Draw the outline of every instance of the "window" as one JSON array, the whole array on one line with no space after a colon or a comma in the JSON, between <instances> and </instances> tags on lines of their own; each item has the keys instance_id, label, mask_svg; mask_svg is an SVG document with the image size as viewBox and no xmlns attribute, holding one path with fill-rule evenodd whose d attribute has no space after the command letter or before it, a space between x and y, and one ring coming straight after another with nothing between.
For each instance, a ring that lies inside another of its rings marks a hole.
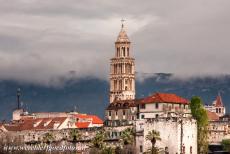
<instances>
[{"instance_id":1,"label":"window","mask_svg":"<svg viewBox=\"0 0 230 154\"><path fill-rule=\"evenodd\" d=\"M117 111L115 112L116 116L118 115Z\"/></svg>"},{"instance_id":2,"label":"window","mask_svg":"<svg viewBox=\"0 0 230 154\"><path fill-rule=\"evenodd\" d=\"M143 115L141 115L141 119L144 119L145 116Z\"/></svg>"},{"instance_id":3,"label":"window","mask_svg":"<svg viewBox=\"0 0 230 154\"><path fill-rule=\"evenodd\" d=\"M145 104L141 104L141 109L145 109Z\"/></svg>"},{"instance_id":4,"label":"window","mask_svg":"<svg viewBox=\"0 0 230 154\"><path fill-rule=\"evenodd\" d=\"M123 110L123 117L126 113L125 110Z\"/></svg>"},{"instance_id":5,"label":"window","mask_svg":"<svg viewBox=\"0 0 230 154\"><path fill-rule=\"evenodd\" d=\"M216 113L218 113L218 108L216 108Z\"/></svg>"},{"instance_id":6,"label":"window","mask_svg":"<svg viewBox=\"0 0 230 154\"><path fill-rule=\"evenodd\" d=\"M159 108L159 104L157 102L155 105L156 110L157 109Z\"/></svg>"},{"instance_id":7,"label":"window","mask_svg":"<svg viewBox=\"0 0 230 154\"><path fill-rule=\"evenodd\" d=\"M111 111L109 111L109 116L111 116Z\"/></svg>"},{"instance_id":8,"label":"window","mask_svg":"<svg viewBox=\"0 0 230 154\"><path fill-rule=\"evenodd\" d=\"M144 146L140 145L140 152L143 152L143 147Z\"/></svg>"},{"instance_id":9,"label":"window","mask_svg":"<svg viewBox=\"0 0 230 154\"><path fill-rule=\"evenodd\" d=\"M156 113L155 118L158 118L160 116L157 114Z\"/></svg>"},{"instance_id":10,"label":"window","mask_svg":"<svg viewBox=\"0 0 230 154\"><path fill-rule=\"evenodd\" d=\"M192 146L190 146L190 154L192 154Z\"/></svg>"}]
</instances>

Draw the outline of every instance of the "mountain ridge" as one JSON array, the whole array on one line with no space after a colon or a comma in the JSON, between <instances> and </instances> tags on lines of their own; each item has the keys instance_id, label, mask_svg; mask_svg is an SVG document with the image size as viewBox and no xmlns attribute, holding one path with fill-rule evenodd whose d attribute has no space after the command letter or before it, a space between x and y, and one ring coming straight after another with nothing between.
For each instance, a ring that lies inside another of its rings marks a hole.
<instances>
[{"instance_id":1,"label":"mountain ridge","mask_svg":"<svg viewBox=\"0 0 230 154\"><path fill-rule=\"evenodd\" d=\"M108 81L100 79L86 77L88 78L74 79L67 80L63 85L58 87L37 85L28 83L24 83L10 80L4 80L0 81L0 101L1 105L0 112L0 120L11 120L12 111L17 107L16 98L16 91L19 86L22 92L22 99L21 97L23 107L30 112L52 112L50 111L67 112L75 109L82 113L94 114L99 115L102 119L104 116L104 110L109 102L109 85ZM223 100L228 112L230 108L229 99L230 101L230 75L225 75L217 77L208 76L204 77L196 77L184 79L176 78L173 74L167 73L156 73L152 75L137 74L137 79L142 75L142 79L136 80L136 98L144 97L156 92L174 93L183 97L189 99L193 96L200 96L206 104L211 104L220 91Z\"/></svg>"}]
</instances>

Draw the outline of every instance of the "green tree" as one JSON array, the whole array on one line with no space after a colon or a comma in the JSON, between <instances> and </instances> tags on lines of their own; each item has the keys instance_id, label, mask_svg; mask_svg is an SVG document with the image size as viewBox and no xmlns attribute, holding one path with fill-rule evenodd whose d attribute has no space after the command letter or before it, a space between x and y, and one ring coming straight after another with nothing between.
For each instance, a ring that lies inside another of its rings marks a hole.
<instances>
[{"instance_id":1,"label":"green tree","mask_svg":"<svg viewBox=\"0 0 230 154\"><path fill-rule=\"evenodd\" d=\"M223 139L221 143L222 147L223 145L224 150L228 151L229 153L230 151L230 139Z\"/></svg>"},{"instance_id":2,"label":"green tree","mask_svg":"<svg viewBox=\"0 0 230 154\"><path fill-rule=\"evenodd\" d=\"M161 134L157 131L153 130L151 131L149 131L146 137L146 140L149 140L151 143L152 144L151 151L152 154L157 154L157 148L155 146L157 140L161 141L159 140L161 140L160 135Z\"/></svg>"},{"instance_id":3,"label":"green tree","mask_svg":"<svg viewBox=\"0 0 230 154\"><path fill-rule=\"evenodd\" d=\"M73 142L75 142L81 138L81 134L78 129L71 129L70 133L69 131L71 139Z\"/></svg>"},{"instance_id":4,"label":"green tree","mask_svg":"<svg viewBox=\"0 0 230 154\"><path fill-rule=\"evenodd\" d=\"M46 143L50 144L50 143L54 141L54 136L50 133L49 132L45 134L43 138L43 142Z\"/></svg>"},{"instance_id":5,"label":"green tree","mask_svg":"<svg viewBox=\"0 0 230 154\"><path fill-rule=\"evenodd\" d=\"M192 97L190 105L191 112L193 117L197 120L197 139L198 149L197 149L199 154L204 154L208 152L208 116L206 111L203 106L203 102L202 102L201 98L197 97Z\"/></svg>"}]
</instances>

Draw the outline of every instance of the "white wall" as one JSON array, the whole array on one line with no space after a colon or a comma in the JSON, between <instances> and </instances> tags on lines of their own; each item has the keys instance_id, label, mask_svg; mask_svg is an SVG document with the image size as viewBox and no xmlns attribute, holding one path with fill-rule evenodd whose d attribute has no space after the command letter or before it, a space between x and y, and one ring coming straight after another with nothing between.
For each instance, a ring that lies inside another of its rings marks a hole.
<instances>
[{"instance_id":1,"label":"white wall","mask_svg":"<svg viewBox=\"0 0 230 154\"><path fill-rule=\"evenodd\" d=\"M167 121L166 118L162 118L164 119L151 119L151 121L146 119L144 120L137 121L136 126L137 131L141 131L140 124L142 124L143 136L144 137L137 137L136 139L137 151L142 144L144 151L147 151L150 147L151 149L151 142L146 140L146 137L149 131L153 130L153 129L160 132L161 141L157 141L156 146L164 149L167 145L169 152L173 154L177 153L175 152L180 153L180 147L181 129L181 125L179 121L174 121L171 119ZM197 154L197 130L196 121L192 119L188 118L184 118L183 121L183 143L185 147L185 154L189 153L190 154L190 146L192 146L192 152L193 154Z\"/></svg>"}]
</instances>

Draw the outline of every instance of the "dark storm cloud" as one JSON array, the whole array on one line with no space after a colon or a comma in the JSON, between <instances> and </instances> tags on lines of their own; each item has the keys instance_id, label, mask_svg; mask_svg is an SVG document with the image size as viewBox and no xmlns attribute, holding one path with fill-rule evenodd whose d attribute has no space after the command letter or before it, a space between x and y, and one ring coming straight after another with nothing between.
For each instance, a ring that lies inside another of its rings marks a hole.
<instances>
[{"instance_id":1,"label":"dark storm cloud","mask_svg":"<svg viewBox=\"0 0 230 154\"><path fill-rule=\"evenodd\" d=\"M88 0L81 1L71 0L0 0L0 79L12 79L22 81L48 85L52 82L57 83L59 78L80 77L91 76L108 79L109 59L114 53L114 43L120 28L120 19L125 17L127 31L133 44L133 54L136 59L137 72L172 72L184 77L196 75L201 75L210 74L215 75L219 74L230 73L229 59L230 39L230 23L229 12L230 1L226 0L202 0L186 1L182 0L174 1L169 0L165 1L142 1L134 0L120 1L96 0L92 1Z\"/></svg>"}]
</instances>

